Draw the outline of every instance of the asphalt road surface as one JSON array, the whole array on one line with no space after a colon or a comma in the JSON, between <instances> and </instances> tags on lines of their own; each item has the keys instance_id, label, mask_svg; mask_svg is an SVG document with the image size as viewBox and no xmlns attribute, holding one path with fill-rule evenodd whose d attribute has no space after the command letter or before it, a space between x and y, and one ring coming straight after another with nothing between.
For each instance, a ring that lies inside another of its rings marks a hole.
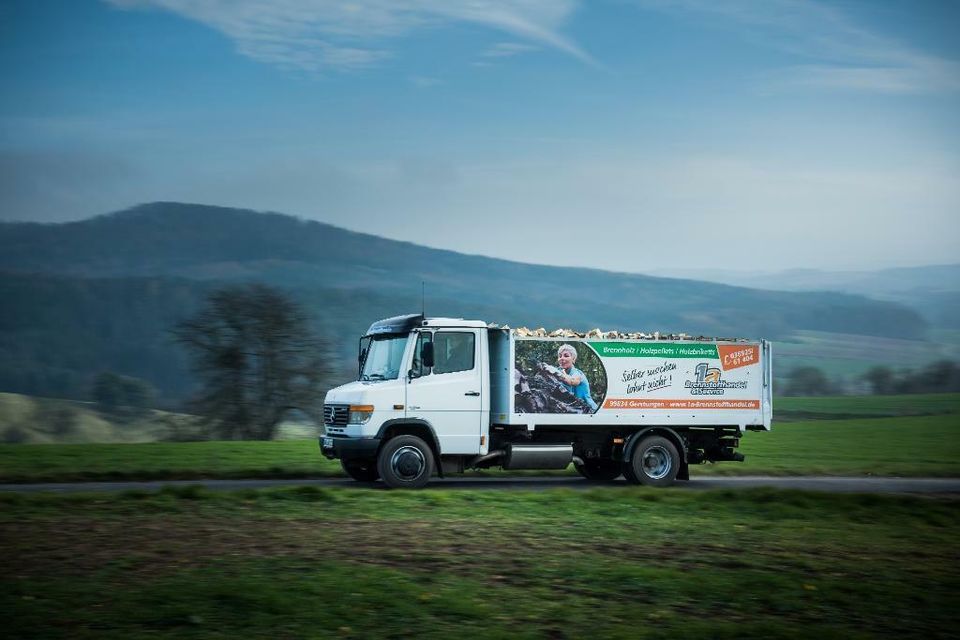
<instances>
[{"instance_id":1,"label":"asphalt road surface","mask_svg":"<svg viewBox=\"0 0 960 640\"><path fill-rule=\"evenodd\" d=\"M678 482L675 487L688 490L766 487L820 491L839 493L903 493L926 494L960 494L960 478L837 477L821 476L786 477L758 476L740 476L736 477L699 477L687 482ZM186 480L178 481L50 483L24 484L0 484L0 492L49 492L62 493L140 490L158 490L166 486L200 486L216 490L231 490L291 486L314 486L346 488L385 488L382 483L361 483L345 478L315 479ZM455 477L445 479L435 478L426 489L547 490L560 488L571 489L585 489L603 486L627 486L623 480L607 485L594 484L577 477Z\"/></svg>"}]
</instances>

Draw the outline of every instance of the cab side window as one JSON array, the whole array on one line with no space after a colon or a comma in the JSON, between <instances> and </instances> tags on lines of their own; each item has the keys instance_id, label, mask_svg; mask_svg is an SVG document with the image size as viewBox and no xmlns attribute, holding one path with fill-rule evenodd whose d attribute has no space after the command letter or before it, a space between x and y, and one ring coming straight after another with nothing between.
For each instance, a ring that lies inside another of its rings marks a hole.
<instances>
[{"instance_id":1,"label":"cab side window","mask_svg":"<svg viewBox=\"0 0 960 640\"><path fill-rule=\"evenodd\" d=\"M439 374L471 370L475 367L475 333L453 332L439 331L434 334L434 362L433 373Z\"/></svg>"},{"instance_id":2,"label":"cab side window","mask_svg":"<svg viewBox=\"0 0 960 640\"><path fill-rule=\"evenodd\" d=\"M433 333L424 331L419 333L414 353L411 367L414 377L421 377L431 374L431 368L423 366L422 353L423 344L433 341Z\"/></svg>"}]
</instances>

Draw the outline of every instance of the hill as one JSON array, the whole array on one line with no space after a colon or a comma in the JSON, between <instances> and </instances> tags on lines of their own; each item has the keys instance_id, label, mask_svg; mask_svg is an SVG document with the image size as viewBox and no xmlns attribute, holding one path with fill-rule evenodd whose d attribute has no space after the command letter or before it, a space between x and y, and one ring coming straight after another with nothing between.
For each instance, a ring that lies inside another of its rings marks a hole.
<instances>
[{"instance_id":1,"label":"hill","mask_svg":"<svg viewBox=\"0 0 960 640\"><path fill-rule=\"evenodd\" d=\"M181 353L169 339L169 328L196 309L206 292L227 281L258 280L288 289L314 314L319 328L337 349L333 357L345 374L353 369L355 341L373 319L419 309L425 282L427 313L480 318L512 325L639 330L789 339L806 332L924 341L928 325L917 313L902 305L843 293L769 291L702 282L578 268L549 267L467 255L391 240L273 213L174 203L155 203L82 221L63 224L0 223L0 389L9 391L83 398L91 376L104 369L148 379L171 401L185 397L193 386Z\"/></svg>"},{"instance_id":2,"label":"hill","mask_svg":"<svg viewBox=\"0 0 960 640\"><path fill-rule=\"evenodd\" d=\"M743 334L779 337L800 329L895 337L923 337L927 324L914 312L902 306L839 293L787 293L684 280L585 269L541 266L462 254L395 241L282 215L215 207L169 203L155 203L79 222L52 225L0 224L0 270L106 278L170 276L196 280L258 279L288 287L316 287L404 294L419 302L420 283L425 282L430 299L448 298L461 303L505 310L507 321L536 324L555 318L566 324L713 334ZM494 243L497 233L487 231ZM531 314L529 309L550 309Z\"/></svg>"},{"instance_id":3,"label":"hill","mask_svg":"<svg viewBox=\"0 0 960 640\"><path fill-rule=\"evenodd\" d=\"M960 329L960 264L881 269L874 271L830 271L815 269L796 269L774 272L759 271L750 272L729 270L725 271L681 270L673 275L756 288L772 288L784 291L832 291L866 296L875 299L902 303L920 312L932 326L947 329Z\"/></svg>"},{"instance_id":4,"label":"hill","mask_svg":"<svg viewBox=\"0 0 960 640\"><path fill-rule=\"evenodd\" d=\"M200 431L193 423L193 416L150 410L127 414L102 412L90 403L35 397L8 393L0 393L0 443L69 444L100 442L130 443L177 439L177 433L193 437Z\"/></svg>"},{"instance_id":5,"label":"hill","mask_svg":"<svg viewBox=\"0 0 960 640\"><path fill-rule=\"evenodd\" d=\"M0 393L0 444L59 444L171 442L205 440L210 436L209 432L194 415L156 410L125 410L103 411L92 403L30 396L10 393ZM287 421L280 425L275 440L313 439L317 432L316 425L310 422Z\"/></svg>"}]
</instances>

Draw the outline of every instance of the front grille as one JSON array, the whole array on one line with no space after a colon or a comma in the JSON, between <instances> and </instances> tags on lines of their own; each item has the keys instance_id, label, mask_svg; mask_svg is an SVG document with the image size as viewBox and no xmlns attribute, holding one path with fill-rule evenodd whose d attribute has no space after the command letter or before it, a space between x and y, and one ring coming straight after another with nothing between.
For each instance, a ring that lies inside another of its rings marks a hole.
<instances>
[{"instance_id":1,"label":"front grille","mask_svg":"<svg viewBox=\"0 0 960 640\"><path fill-rule=\"evenodd\" d=\"M347 424L349 412L349 405L331 404L324 404L324 424L334 426L344 426Z\"/></svg>"}]
</instances>

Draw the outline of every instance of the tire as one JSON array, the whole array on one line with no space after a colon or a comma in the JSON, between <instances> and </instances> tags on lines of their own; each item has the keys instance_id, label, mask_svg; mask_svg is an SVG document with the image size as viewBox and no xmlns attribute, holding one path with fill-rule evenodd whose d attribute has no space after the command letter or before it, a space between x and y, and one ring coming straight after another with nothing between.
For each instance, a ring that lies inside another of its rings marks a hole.
<instances>
[{"instance_id":1,"label":"tire","mask_svg":"<svg viewBox=\"0 0 960 640\"><path fill-rule=\"evenodd\" d=\"M617 479L622 473L621 464L617 461L606 459L587 459L583 465L574 463L575 468L580 475L592 482L610 482Z\"/></svg>"},{"instance_id":2,"label":"tire","mask_svg":"<svg viewBox=\"0 0 960 640\"><path fill-rule=\"evenodd\" d=\"M421 488L429 482L434 470L434 457L429 445L420 438L412 435L401 435L391 439L381 448L377 461L377 469L381 478L389 488L405 488L414 489Z\"/></svg>"},{"instance_id":3,"label":"tire","mask_svg":"<svg viewBox=\"0 0 960 640\"><path fill-rule=\"evenodd\" d=\"M632 473L640 484L658 487L666 487L673 484L680 469L681 462L677 447L668 439L661 436L650 436L645 438L635 447L631 456L630 465Z\"/></svg>"},{"instance_id":4,"label":"tire","mask_svg":"<svg viewBox=\"0 0 960 640\"><path fill-rule=\"evenodd\" d=\"M351 460L347 461L341 460L341 465L345 473L353 479L360 482L374 482L379 478L379 474L375 460Z\"/></svg>"}]
</instances>

